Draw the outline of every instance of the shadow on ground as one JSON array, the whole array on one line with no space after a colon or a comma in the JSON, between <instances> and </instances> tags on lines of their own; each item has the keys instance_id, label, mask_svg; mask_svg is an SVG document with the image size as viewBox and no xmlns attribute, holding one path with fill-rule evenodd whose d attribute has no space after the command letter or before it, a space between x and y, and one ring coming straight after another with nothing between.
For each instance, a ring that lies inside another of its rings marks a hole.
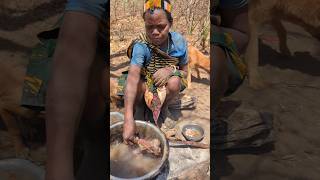
<instances>
[{"instance_id":1,"label":"shadow on ground","mask_svg":"<svg viewBox=\"0 0 320 180\"><path fill-rule=\"evenodd\" d=\"M312 56L311 56L310 52L296 52L291 56L286 56L281 54L267 45L260 42L259 45L259 65L263 66L267 64L277 67L281 69L290 69L294 70L314 76L320 76L320 61L316 58Z\"/></svg>"}]
</instances>

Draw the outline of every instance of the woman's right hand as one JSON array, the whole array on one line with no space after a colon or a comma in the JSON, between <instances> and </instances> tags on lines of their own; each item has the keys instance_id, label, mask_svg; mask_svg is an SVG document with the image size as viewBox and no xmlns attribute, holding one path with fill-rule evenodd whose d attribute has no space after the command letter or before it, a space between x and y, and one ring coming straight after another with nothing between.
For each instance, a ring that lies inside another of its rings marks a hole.
<instances>
[{"instance_id":1,"label":"woman's right hand","mask_svg":"<svg viewBox=\"0 0 320 180\"><path fill-rule=\"evenodd\" d=\"M125 117L123 131L123 139L125 144L132 144L133 139L135 134L135 122L133 117Z\"/></svg>"}]
</instances>

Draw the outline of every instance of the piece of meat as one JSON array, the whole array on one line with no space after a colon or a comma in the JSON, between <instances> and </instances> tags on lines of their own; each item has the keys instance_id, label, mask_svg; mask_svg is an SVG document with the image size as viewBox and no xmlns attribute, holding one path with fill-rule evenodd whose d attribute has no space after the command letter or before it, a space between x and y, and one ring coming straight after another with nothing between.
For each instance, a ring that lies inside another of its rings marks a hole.
<instances>
[{"instance_id":1,"label":"piece of meat","mask_svg":"<svg viewBox=\"0 0 320 180\"><path fill-rule=\"evenodd\" d=\"M161 146L160 146L161 144L159 140L157 139L148 140L144 139L141 139L137 137L134 139L134 143L138 145L142 152L147 152L152 154L156 156L160 156L161 154Z\"/></svg>"}]
</instances>

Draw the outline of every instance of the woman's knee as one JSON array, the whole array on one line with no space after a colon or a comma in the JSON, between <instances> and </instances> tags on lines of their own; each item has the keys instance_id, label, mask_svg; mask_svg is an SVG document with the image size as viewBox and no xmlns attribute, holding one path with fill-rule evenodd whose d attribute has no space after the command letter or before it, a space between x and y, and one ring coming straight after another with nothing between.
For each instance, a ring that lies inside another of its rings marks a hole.
<instances>
[{"instance_id":1,"label":"woman's knee","mask_svg":"<svg viewBox=\"0 0 320 180\"><path fill-rule=\"evenodd\" d=\"M146 85L145 81L141 80L140 80L138 84L137 92L136 97L135 103L136 105L141 104L144 96L144 94L146 90Z\"/></svg>"},{"instance_id":2,"label":"woman's knee","mask_svg":"<svg viewBox=\"0 0 320 180\"><path fill-rule=\"evenodd\" d=\"M179 93L181 84L181 80L180 77L174 76L172 76L168 81L166 87L169 92L169 93L174 94Z\"/></svg>"},{"instance_id":3,"label":"woman's knee","mask_svg":"<svg viewBox=\"0 0 320 180\"><path fill-rule=\"evenodd\" d=\"M212 88L215 89L219 89L223 91L227 88L229 74L228 65L228 60L226 56L225 51L219 46L214 46L213 51L214 56L213 57L214 65L212 69L212 77L213 75Z\"/></svg>"}]
</instances>

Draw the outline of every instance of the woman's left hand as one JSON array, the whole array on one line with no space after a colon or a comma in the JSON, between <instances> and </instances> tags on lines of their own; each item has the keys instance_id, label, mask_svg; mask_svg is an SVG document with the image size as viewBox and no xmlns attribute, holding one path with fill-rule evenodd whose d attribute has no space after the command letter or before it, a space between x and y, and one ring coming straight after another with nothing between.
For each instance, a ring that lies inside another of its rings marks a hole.
<instances>
[{"instance_id":1,"label":"woman's left hand","mask_svg":"<svg viewBox=\"0 0 320 180\"><path fill-rule=\"evenodd\" d=\"M153 81L154 79L155 84L157 87L161 87L165 85L166 85L167 82L171 76L171 75L173 72L172 68L168 67L163 67L165 68L162 68L156 71L153 76Z\"/></svg>"}]
</instances>

